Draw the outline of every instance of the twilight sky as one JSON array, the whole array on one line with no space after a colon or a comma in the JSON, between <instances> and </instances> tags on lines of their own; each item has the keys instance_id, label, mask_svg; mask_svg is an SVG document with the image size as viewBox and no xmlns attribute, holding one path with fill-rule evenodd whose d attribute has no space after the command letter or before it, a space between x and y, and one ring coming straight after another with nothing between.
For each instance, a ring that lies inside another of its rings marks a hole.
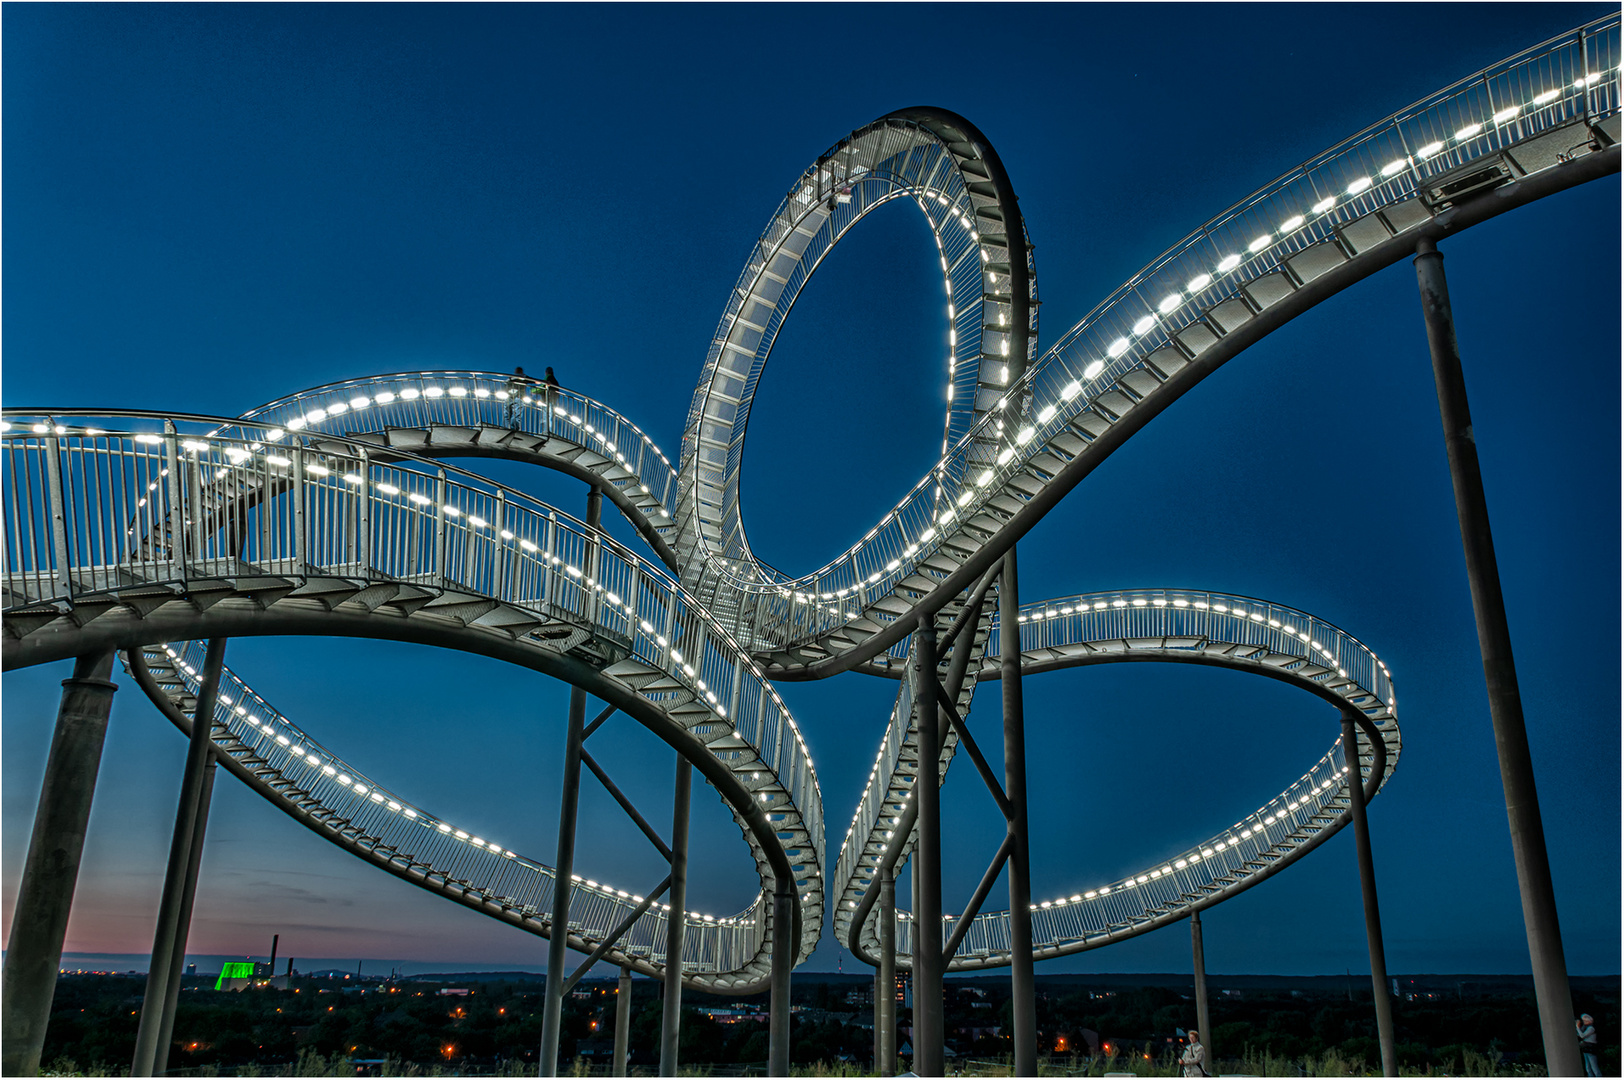
<instances>
[{"instance_id":1,"label":"twilight sky","mask_svg":"<svg viewBox=\"0 0 1624 1080\"><path fill-rule=\"evenodd\" d=\"M1428 93L1608 10L1605 4L1382 6L216 6L7 4L3 14L5 405L150 408L227 415L310 385L388 371L554 365L562 383L614 405L672 454L710 336L752 241L799 172L846 132L901 106L940 104L979 125L1007 164L1036 246L1044 348L1179 237L1301 161ZM1185 396L1075 490L1020 546L1023 600L1125 587L1210 587L1279 602L1325 617L1372 646L1395 671L1406 750L1370 814L1391 972L1528 971L1501 791L1413 269L1406 261L1301 316ZM1617 973L1620 959L1619 181L1613 176L1488 222L1443 246L1498 548L1571 971ZM904 204L877 211L831 256L787 323L755 403L743 486L755 552L788 571L814 570L861 535L918 479L940 444L943 316L929 229ZM1204 837L1279 793L1336 739L1335 712L1306 694L1233 672L1141 663L1036 676L1026 683L1037 896L1081 891ZM552 861L567 686L478 657L381 642L264 638L233 641L226 662L318 740L423 806L543 861ZM543 966L546 943L418 891L333 849L220 774L189 949L196 954L262 954L280 932L282 955ZM149 950L185 743L127 681L117 697L67 949L99 953ZM1211 972L1367 971L1352 835L1341 835L1288 871L1204 916ZM831 846L843 835L882 732L895 683L851 674L780 689L804 727L822 781ZM64 666L4 676L2 909L8 929ZM717 799L696 791L690 907L723 914L748 905L755 880L745 847ZM995 809L966 762L949 773L944 904L958 909L998 844ZM660 878L659 857L587 780L578 871L640 892ZM670 751L620 718L592 746L652 821L669 822ZM1038 968L1039 972L1185 970L1190 948L1182 926ZM472 466L579 514L585 489L554 474L488 462ZM978 695L971 723L996 754L997 687ZM827 935L809 967L831 971L846 958Z\"/></svg>"}]
</instances>

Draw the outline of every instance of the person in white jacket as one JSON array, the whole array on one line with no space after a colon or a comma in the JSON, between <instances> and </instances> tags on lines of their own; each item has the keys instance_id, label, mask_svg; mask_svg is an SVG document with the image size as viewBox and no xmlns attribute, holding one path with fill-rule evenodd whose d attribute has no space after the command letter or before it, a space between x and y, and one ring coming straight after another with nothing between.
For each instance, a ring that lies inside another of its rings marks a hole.
<instances>
[{"instance_id":1,"label":"person in white jacket","mask_svg":"<svg viewBox=\"0 0 1624 1080\"><path fill-rule=\"evenodd\" d=\"M1200 1042L1200 1033L1192 1028L1187 1034L1189 1044L1183 1052L1180 1061L1184 1077L1205 1077L1210 1075L1206 1067L1207 1059L1206 1047Z\"/></svg>"},{"instance_id":2,"label":"person in white jacket","mask_svg":"<svg viewBox=\"0 0 1624 1080\"><path fill-rule=\"evenodd\" d=\"M1593 1019L1589 1013L1581 1015L1576 1022L1576 1033L1580 1043L1586 1077L1596 1077L1601 1075L1599 1067L1599 1042Z\"/></svg>"}]
</instances>

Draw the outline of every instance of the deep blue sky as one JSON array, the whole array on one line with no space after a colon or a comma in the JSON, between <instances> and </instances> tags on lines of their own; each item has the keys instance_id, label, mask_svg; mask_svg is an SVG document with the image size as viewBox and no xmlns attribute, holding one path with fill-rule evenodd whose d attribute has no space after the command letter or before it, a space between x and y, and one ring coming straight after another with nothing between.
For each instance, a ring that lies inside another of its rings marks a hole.
<instances>
[{"instance_id":1,"label":"deep blue sky","mask_svg":"<svg viewBox=\"0 0 1624 1080\"><path fill-rule=\"evenodd\" d=\"M1006 162L1036 242L1045 346L1168 245L1281 172L1427 93L1607 10L1606 5L680 7L6 5L3 14L5 404L122 406L227 414L316 383L391 370L553 364L563 382L620 408L672 454L709 338L749 246L799 172L842 134L904 105L941 104L980 125ZM1395 670L1406 752L1370 814L1392 972L1528 970L1500 787L1413 271L1404 262L1303 316L1188 394L1086 481L1021 546L1024 598L1158 584L1233 590L1320 614L1370 644ZM1514 637L1571 971L1619 971L1619 183L1615 176L1451 238L1444 246ZM926 227L904 205L880 210L833 254L788 321L752 415L745 516L757 553L788 570L812 570L861 535L918 478L940 440L940 284ZM1336 738L1335 714L1305 694L1230 672L1134 664L1036 677L1027 684L1037 894L1078 892L1205 836L1279 792ZM376 642L239 639L227 660L317 739L423 805L543 861L553 851L566 686L486 660ZM546 945L356 864L221 776L192 936L194 953L261 954L280 931L282 955L542 966ZM185 743L129 685L118 693L68 949L137 953L149 948ZM1366 968L1351 835L1206 917L1211 971L1307 973ZM832 846L842 837L880 736L895 685L856 674L783 688L820 768ZM8 927L64 666L4 676L3 899ZM696 800L692 908L722 913L748 904L754 875L737 832L710 795ZM948 780L946 904L963 904L997 843L993 806L966 765ZM661 877L657 856L588 781L581 872L641 891ZM651 819L668 820L669 752L621 720L593 740ZM1187 933L1177 927L1039 971L1178 970L1189 965ZM558 477L498 466L496 476L576 510L584 492ZM997 746L995 689L978 697L972 722ZM811 965L833 971L841 956L828 938Z\"/></svg>"}]
</instances>

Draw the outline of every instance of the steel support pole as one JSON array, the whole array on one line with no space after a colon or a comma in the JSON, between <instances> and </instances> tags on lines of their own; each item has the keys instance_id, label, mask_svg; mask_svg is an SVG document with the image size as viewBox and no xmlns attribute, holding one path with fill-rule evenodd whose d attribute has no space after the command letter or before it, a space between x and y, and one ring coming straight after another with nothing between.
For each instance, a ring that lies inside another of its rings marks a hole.
<instances>
[{"instance_id":1,"label":"steel support pole","mask_svg":"<svg viewBox=\"0 0 1624 1080\"><path fill-rule=\"evenodd\" d=\"M897 1050L896 1027L897 1014L896 995L896 936L895 867L890 867L882 873L879 909L880 964L877 969L876 1016L878 1050L875 1069L878 1076L889 1076L895 1074Z\"/></svg>"},{"instance_id":2,"label":"steel support pole","mask_svg":"<svg viewBox=\"0 0 1624 1080\"><path fill-rule=\"evenodd\" d=\"M193 913L207 822L217 768L217 756L211 747L204 773L197 814L194 820L185 886L182 897L179 930L175 937L171 956L168 983L163 1001L161 1024L154 1063L154 1075L165 1075L167 1068L179 993L184 976L186 948L190 922ZM274 976L274 954L270 965Z\"/></svg>"},{"instance_id":3,"label":"steel support pole","mask_svg":"<svg viewBox=\"0 0 1624 1080\"><path fill-rule=\"evenodd\" d=\"M1379 1041L1384 1076L1397 1076L1396 1048L1375 877L1357 735L1354 717L1345 713L1342 717L1344 763L1348 771L1348 787L1365 915L1367 937Z\"/></svg>"},{"instance_id":4,"label":"steel support pole","mask_svg":"<svg viewBox=\"0 0 1624 1080\"><path fill-rule=\"evenodd\" d=\"M876 965L873 978L873 1039L872 1052L873 1068L876 1075L882 1075L880 1063L883 1059L882 1048L882 1004L881 987L882 983L880 965Z\"/></svg>"},{"instance_id":5,"label":"steel support pole","mask_svg":"<svg viewBox=\"0 0 1624 1080\"><path fill-rule=\"evenodd\" d=\"M1210 1016L1207 992L1202 924L1199 912L1192 912L1190 919L1195 996L1197 1020L1196 1027L1207 1053L1208 1073L1217 1076L1216 1060L1213 1049L1213 1033L1210 1028Z\"/></svg>"},{"instance_id":6,"label":"steel support pole","mask_svg":"<svg viewBox=\"0 0 1624 1080\"><path fill-rule=\"evenodd\" d=\"M555 864L555 893L549 935L542 1036L538 1076L556 1076L561 1024L563 985L566 975L569 917L572 889L573 860L580 784L581 744L587 693L579 687L572 687L570 693L564 769Z\"/></svg>"},{"instance_id":7,"label":"steel support pole","mask_svg":"<svg viewBox=\"0 0 1624 1080\"><path fill-rule=\"evenodd\" d=\"M1549 1075L1581 1075L1582 1065L1573 1030L1572 1002L1534 776L1483 485L1441 253L1431 241L1421 241L1415 263L1486 682L1545 1049Z\"/></svg>"},{"instance_id":8,"label":"steel support pole","mask_svg":"<svg viewBox=\"0 0 1624 1080\"><path fill-rule=\"evenodd\" d=\"M587 694L583 688L572 687L570 693L558 836L555 860L555 892L549 935L543 1018L543 1028L538 1067L538 1076L556 1076L568 941L569 916L572 893L573 860L578 812L582 747ZM594 486L588 495L586 524L595 528L601 519L602 492Z\"/></svg>"},{"instance_id":9,"label":"steel support pole","mask_svg":"<svg viewBox=\"0 0 1624 1080\"><path fill-rule=\"evenodd\" d=\"M632 971L630 967L623 966L620 970L617 992L612 1076L623 1077L628 1075L629 1026L631 1017Z\"/></svg>"},{"instance_id":10,"label":"steel support pole","mask_svg":"<svg viewBox=\"0 0 1624 1080\"><path fill-rule=\"evenodd\" d=\"M782 880L775 884L773 903L773 941L771 959L771 990L769 1008L769 1047L768 1076L790 1076L791 1008L791 980L798 944L793 935L794 909L796 895L794 881Z\"/></svg>"},{"instance_id":11,"label":"steel support pole","mask_svg":"<svg viewBox=\"0 0 1624 1080\"><path fill-rule=\"evenodd\" d=\"M115 686L110 680L115 653L110 651L76 658L72 676L64 681L57 719L19 889L0 984L0 1075L36 1076L53 998Z\"/></svg>"},{"instance_id":12,"label":"steel support pole","mask_svg":"<svg viewBox=\"0 0 1624 1080\"><path fill-rule=\"evenodd\" d=\"M677 759L676 782L673 807L670 909L667 928L666 962L660 1044L660 1076L677 1076L682 994L682 959L684 943L689 812L692 770L690 763L679 754Z\"/></svg>"},{"instance_id":13,"label":"steel support pole","mask_svg":"<svg viewBox=\"0 0 1624 1080\"><path fill-rule=\"evenodd\" d=\"M152 1076L162 1060L167 1061L167 1050L160 1042L164 1029L164 1003L169 995L171 978L179 979L176 956L183 958L190 914L188 893L195 895L193 836L206 809L203 798L208 766L213 753L211 735L216 698L227 639L217 637L208 642L184 768L174 827L130 1075L137 1077Z\"/></svg>"},{"instance_id":14,"label":"steel support pole","mask_svg":"<svg viewBox=\"0 0 1624 1080\"><path fill-rule=\"evenodd\" d=\"M944 1076L944 1043L943 954L941 894L940 719L935 683L937 679L936 636L931 616L919 619L913 651L913 695L918 722L918 765L913 795L918 805L918 840L915 852L919 889L914 898L915 942L914 989L914 1072L922 1076Z\"/></svg>"},{"instance_id":15,"label":"steel support pole","mask_svg":"<svg viewBox=\"0 0 1624 1080\"><path fill-rule=\"evenodd\" d=\"M1014 1074L1021 1077L1038 1075L1034 961L1032 951L1031 899L1024 720L1021 674L1018 575L1016 548L1012 546L1006 553L999 586L1001 688L1004 718L1005 795L1010 807L1009 834L1013 841L1008 867L1010 926Z\"/></svg>"}]
</instances>

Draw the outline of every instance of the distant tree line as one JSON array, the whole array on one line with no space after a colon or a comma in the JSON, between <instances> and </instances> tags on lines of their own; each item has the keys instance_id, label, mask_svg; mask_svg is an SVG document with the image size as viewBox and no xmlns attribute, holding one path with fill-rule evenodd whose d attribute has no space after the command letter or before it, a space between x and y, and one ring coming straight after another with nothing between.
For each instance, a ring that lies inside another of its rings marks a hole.
<instances>
[{"instance_id":1,"label":"distant tree line","mask_svg":"<svg viewBox=\"0 0 1624 1080\"><path fill-rule=\"evenodd\" d=\"M235 1071L239 1067L283 1065L309 1055L496 1070L534 1064L541 1039L542 984L538 981L352 983L325 979L295 979L294 988L225 992L197 979L179 997L170 1069ZM1221 1062L1260 1058L1297 1059L1333 1053L1372 1064L1380 1060L1368 989L1359 1000L1324 992L1252 992L1213 999L1211 1040ZM1192 997L1178 988L1146 987L1102 991L1040 979L1036 1014L1042 1053L1069 1058L1112 1044L1117 1053L1161 1059L1180 1031L1195 1024ZM1393 1002L1400 1065L1460 1072L1468 1051L1508 1065L1542 1061L1541 1035L1532 994L1506 993L1465 999L1420 996ZM139 1022L143 978L87 975L60 979L42 1061L69 1059L85 1069L127 1070ZM863 989L872 983L804 976L796 980L792 1059L800 1064L845 1062L872 1069L872 1012ZM768 1025L747 1017L714 1018L703 1009L734 1005L765 1014L766 997L729 998L687 993L678 1054L684 1064L764 1064L768 1055ZM945 1015L949 1045L959 1057L998 1058L1010 1052L1011 1008L1007 982L995 979L948 982ZM606 1061L612 1043L616 1000L613 980L583 982L564 1003L561 1055ZM657 1065L661 1009L658 983L634 980L630 1045L633 1065ZM1618 994L1575 993L1575 1010L1592 1013L1602 1034L1604 1072L1618 1075ZM907 1009L898 1010L904 1041L911 1022ZM449 997L438 992L451 984L470 992Z\"/></svg>"}]
</instances>

